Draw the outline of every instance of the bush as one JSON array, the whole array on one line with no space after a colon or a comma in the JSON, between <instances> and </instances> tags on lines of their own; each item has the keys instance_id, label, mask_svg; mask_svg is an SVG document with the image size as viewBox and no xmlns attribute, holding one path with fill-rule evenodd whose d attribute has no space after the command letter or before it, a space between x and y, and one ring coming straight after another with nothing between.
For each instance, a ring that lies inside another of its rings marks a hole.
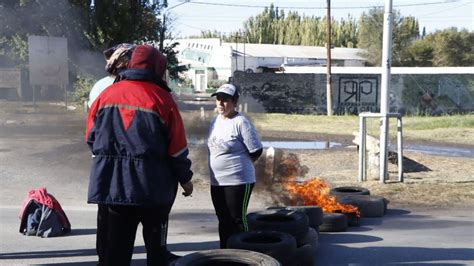
<instances>
[{"instance_id":1,"label":"bush","mask_svg":"<svg viewBox=\"0 0 474 266\"><path fill-rule=\"evenodd\" d=\"M93 86L97 80L94 78L90 76L80 76L79 74L76 81L73 86L74 89L73 100L74 101L80 104L88 100L89 94Z\"/></svg>"},{"instance_id":2,"label":"bush","mask_svg":"<svg viewBox=\"0 0 474 266\"><path fill-rule=\"evenodd\" d=\"M224 80L217 80L213 79L215 80L208 80L208 88L211 89L216 89L220 87L221 86L227 82Z\"/></svg>"}]
</instances>

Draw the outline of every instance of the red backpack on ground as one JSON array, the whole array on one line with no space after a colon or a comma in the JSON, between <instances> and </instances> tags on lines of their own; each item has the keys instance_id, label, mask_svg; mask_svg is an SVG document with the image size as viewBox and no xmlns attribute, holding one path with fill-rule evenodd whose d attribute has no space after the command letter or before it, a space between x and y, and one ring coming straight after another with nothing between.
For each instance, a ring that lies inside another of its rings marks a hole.
<instances>
[{"instance_id":1,"label":"red backpack on ground","mask_svg":"<svg viewBox=\"0 0 474 266\"><path fill-rule=\"evenodd\" d=\"M70 222L58 201L51 194L47 193L46 188L41 188L30 190L27 197L23 202L19 215L21 222L19 232L26 235L33 235L43 237L52 237L62 235L71 231L71 227Z\"/></svg>"}]
</instances>

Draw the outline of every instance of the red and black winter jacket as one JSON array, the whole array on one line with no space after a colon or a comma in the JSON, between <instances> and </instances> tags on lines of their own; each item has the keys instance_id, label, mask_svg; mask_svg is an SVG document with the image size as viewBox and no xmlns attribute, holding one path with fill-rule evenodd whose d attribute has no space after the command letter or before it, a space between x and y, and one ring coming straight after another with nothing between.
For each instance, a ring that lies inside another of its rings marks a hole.
<instances>
[{"instance_id":1,"label":"red and black winter jacket","mask_svg":"<svg viewBox=\"0 0 474 266\"><path fill-rule=\"evenodd\" d=\"M89 112L86 128L86 138L93 155L88 194L88 203L98 203L122 205L149 206L169 205L173 203L176 196L178 182L184 184L192 178L191 161L187 158L188 152L185 132L181 116L171 94L146 77L149 71L140 69L132 69L125 71L124 79L111 85L101 93L92 106Z\"/></svg>"}]
</instances>

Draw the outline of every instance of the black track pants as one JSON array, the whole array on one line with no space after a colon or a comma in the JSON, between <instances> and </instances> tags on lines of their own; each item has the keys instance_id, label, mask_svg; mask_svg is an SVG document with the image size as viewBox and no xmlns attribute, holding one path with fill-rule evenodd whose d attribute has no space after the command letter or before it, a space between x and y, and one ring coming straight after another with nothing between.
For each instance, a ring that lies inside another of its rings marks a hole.
<instances>
[{"instance_id":1,"label":"black track pants","mask_svg":"<svg viewBox=\"0 0 474 266\"><path fill-rule=\"evenodd\" d=\"M99 265L103 266L130 265L133 252L136 231L139 223L142 223L143 229L143 236L147 253L147 265L168 265L167 250L166 243L169 211L172 207L166 206L159 208L148 208L129 206L123 206L99 204L98 208L97 225L98 226L97 233L96 247L99 258Z\"/></svg>"},{"instance_id":2,"label":"black track pants","mask_svg":"<svg viewBox=\"0 0 474 266\"><path fill-rule=\"evenodd\" d=\"M240 232L248 231L248 227L246 215L250 197L254 184L247 184L232 186L211 186L211 194L212 200L219 223L219 229L220 247L225 249L227 240L232 234Z\"/></svg>"}]
</instances>

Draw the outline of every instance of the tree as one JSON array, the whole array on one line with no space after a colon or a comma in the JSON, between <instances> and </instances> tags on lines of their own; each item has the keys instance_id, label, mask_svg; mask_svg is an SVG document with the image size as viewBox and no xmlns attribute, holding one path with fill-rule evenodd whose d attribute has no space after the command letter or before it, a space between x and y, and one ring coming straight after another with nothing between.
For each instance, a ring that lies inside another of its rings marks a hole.
<instances>
[{"instance_id":1,"label":"tree","mask_svg":"<svg viewBox=\"0 0 474 266\"><path fill-rule=\"evenodd\" d=\"M300 45L301 41L301 32L300 34L301 26L301 18L298 14L297 12L291 12L291 10L285 20L286 27L285 44L290 45Z\"/></svg>"},{"instance_id":2,"label":"tree","mask_svg":"<svg viewBox=\"0 0 474 266\"><path fill-rule=\"evenodd\" d=\"M246 20L243 25L244 29L243 33L245 38L251 43L285 44L288 45L324 46L326 42L326 19L314 16L301 16L297 11L291 11L285 14L284 10L276 8L272 5L264 10L262 13L254 17L253 16ZM333 45L339 47L357 47L356 23L352 17L348 16L348 21L341 19L340 22L332 20L332 33Z\"/></svg>"},{"instance_id":3,"label":"tree","mask_svg":"<svg viewBox=\"0 0 474 266\"><path fill-rule=\"evenodd\" d=\"M0 62L2 66L15 67L25 67L28 59L28 52L27 41L29 35L40 35L62 37L68 38L70 47L73 51L87 45L87 42L82 34L84 27L87 26L82 18L84 14L80 10L73 7L69 2L48 0L38 1L20 0L8 0L0 4L0 23L2 27L0 40L2 53Z\"/></svg>"},{"instance_id":4,"label":"tree","mask_svg":"<svg viewBox=\"0 0 474 266\"><path fill-rule=\"evenodd\" d=\"M426 36L427 41L432 44L434 56L433 63L436 66L474 66L474 51L473 47L474 39L474 32L469 32L465 29L458 32L457 28L451 28L442 31L438 31L432 34Z\"/></svg>"},{"instance_id":5,"label":"tree","mask_svg":"<svg viewBox=\"0 0 474 266\"><path fill-rule=\"evenodd\" d=\"M167 55L168 63L167 70L168 68L168 74L171 79L177 80L181 80L181 77L178 75L182 72L186 71L187 67L183 65L179 65L179 63L176 54L178 53L175 51L175 47L180 43L176 42L172 42L164 47L164 49L163 53Z\"/></svg>"},{"instance_id":6,"label":"tree","mask_svg":"<svg viewBox=\"0 0 474 266\"><path fill-rule=\"evenodd\" d=\"M383 33L383 13L382 9L375 8L370 10L368 14L364 12L360 17L358 23L358 41L359 47L363 48L367 51L363 54L367 59L369 64L374 65L379 65L381 60L381 53Z\"/></svg>"},{"instance_id":7,"label":"tree","mask_svg":"<svg viewBox=\"0 0 474 266\"><path fill-rule=\"evenodd\" d=\"M372 65L381 65L382 50L383 30L384 12L382 8L375 8L366 13L364 12L359 19L358 28L358 47L366 50L364 56L368 59L368 63ZM402 17L398 11L393 11L392 32L392 65L397 66L402 65L408 55L404 51L409 44L419 37L418 21L412 17Z\"/></svg>"},{"instance_id":8,"label":"tree","mask_svg":"<svg viewBox=\"0 0 474 266\"><path fill-rule=\"evenodd\" d=\"M410 55L407 48L416 40L419 39L419 25L417 20L410 16L408 17L399 17L398 23L394 23L393 32L393 41L392 62L393 66L406 66L406 62ZM398 11L397 13L398 17L399 15Z\"/></svg>"},{"instance_id":9,"label":"tree","mask_svg":"<svg viewBox=\"0 0 474 266\"><path fill-rule=\"evenodd\" d=\"M407 54L407 58L404 62L404 66L411 66L426 67L433 66L434 49L431 43L425 39L419 39L412 43L406 50Z\"/></svg>"},{"instance_id":10,"label":"tree","mask_svg":"<svg viewBox=\"0 0 474 266\"><path fill-rule=\"evenodd\" d=\"M463 30L459 31L455 28L451 28L444 30L435 32L427 35L422 39L418 39L410 44L405 51L407 55L403 65L408 66L470 66L474 65L474 55L472 45L474 41L474 33Z\"/></svg>"},{"instance_id":11,"label":"tree","mask_svg":"<svg viewBox=\"0 0 474 266\"><path fill-rule=\"evenodd\" d=\"M274 8L273 4L268 8L266 7L262 13L258 14L255 18L252 16L246 21L244 23L244 29L243 31L250 43L273 43L275 39L274 34L273 21L277 19L275 8Z\"/></svg>"},{"instance_id":12,"label":"tree","mask_svg":"<svg viewBox=\"0 0 474 266\"><path fill-rule=\"evenodd\" d=\"M151 4L147 1L133 0L135 1L125 0L103 0L99 1L95 1L95 8L89 11L90 26L85 34L92 46L102 49L106 48L118 43L127 42L131 43L144 42L148 43L158 40L160 28L162 22L157 18L160 13L163 6L155 4ZM76 3L74 4L84 10L88 10L90 1L88 0L69 0Z\"/></svg>"},{"instance_id":13,"label":"tree","mask_svg":"<svg viewBox=\"0 0 474 266\"><path fill-rule=\"evenodd\" d=\"M155 1L129 0L108 0L94 1L95 5L91 7L91 0L70 0L66 1L46 0L37 1L31 0L8 0L0 2L0 24L3 28L0 37L0 66L26 68L28 60L28 53L27 40L29 35L64 37L68 39L68 46L70 65L70 74L75 78L79 72L95 75L102 73L104 61L100 52L118 43L152 43L158 40L158 34L163 25L158 16L165 5L154 4ZM168 59L173 62L175 54L168 49ZM85 52L89 54L85 60ZM89 55L95 53L94 57Z\"/></svg>"}]
</instances>

